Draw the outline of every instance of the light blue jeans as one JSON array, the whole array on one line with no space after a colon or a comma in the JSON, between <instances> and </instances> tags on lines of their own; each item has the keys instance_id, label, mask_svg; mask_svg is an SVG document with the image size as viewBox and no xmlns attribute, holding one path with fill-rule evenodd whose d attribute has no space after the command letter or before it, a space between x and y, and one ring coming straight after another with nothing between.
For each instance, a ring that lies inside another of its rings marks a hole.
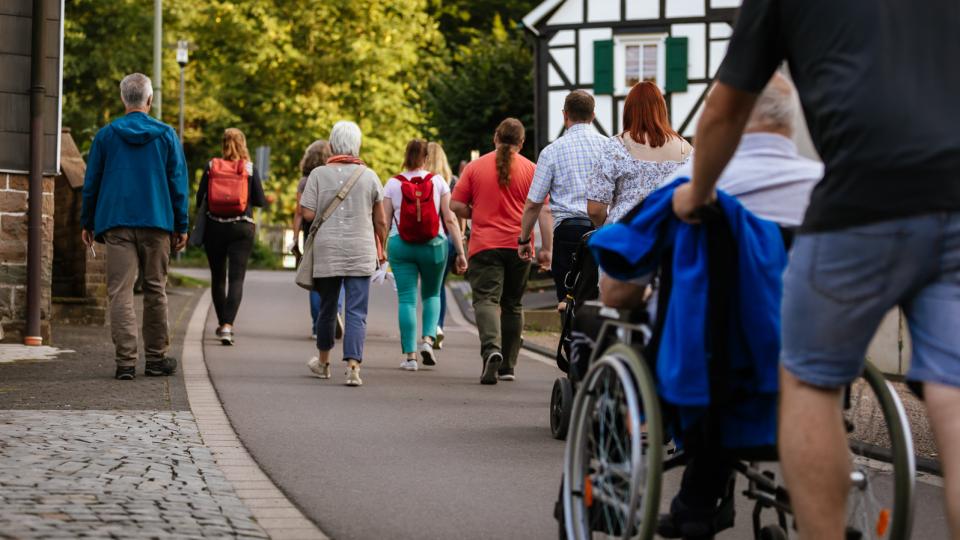
<instances>
[{"instance_id":1,"label":"light blue jeans","mask_svg":"<svg viewBox=\"0 0 960 540\"><path fill-rule=\"evenodd\" d=\"M791 251L789 265L785 275L782 311L782 365L805 383L826 388L840 387L854 380L862 370L868 346L886 313L899 305L907 316L913 354L907 379L960 387L960 333L956 330L960 315L960 212L931 214L887 221L834 231L798 235Z\"/></svg>"},{"instance_id":2,"label":"light blue jeans","mask_svg":"<svg viewBox=\"0 0 960 540\"><path fill-rule=\"evenodd\" d=\"M334 349L336 320L339 292L342 288L344 292L344 303L346 307L343 347L343 359L362 361L366 330L366 318L368 312L370 277L338 276L340 277L314 278L314 289L320 295L320 305L317 328L317 350L328 351Z\"/></svg>"}]
</instances>

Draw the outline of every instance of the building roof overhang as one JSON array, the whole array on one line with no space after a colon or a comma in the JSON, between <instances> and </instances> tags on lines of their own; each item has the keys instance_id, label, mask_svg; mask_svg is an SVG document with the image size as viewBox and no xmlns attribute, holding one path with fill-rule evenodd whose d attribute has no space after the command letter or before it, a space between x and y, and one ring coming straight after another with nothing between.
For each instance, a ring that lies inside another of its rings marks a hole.
<instances>
[{"instance_id":1,"label":"building roof overhang","mask_svg":"<svg viewBox=\"0 0 960 540\"><path fill-rule=\"evenodd\" d=\"M567 0L545 0L522 18L522 23L525 29L532 34L539 37L540 33L537 26L556 10L562 4Z\"/></svg>"}]
</instances>

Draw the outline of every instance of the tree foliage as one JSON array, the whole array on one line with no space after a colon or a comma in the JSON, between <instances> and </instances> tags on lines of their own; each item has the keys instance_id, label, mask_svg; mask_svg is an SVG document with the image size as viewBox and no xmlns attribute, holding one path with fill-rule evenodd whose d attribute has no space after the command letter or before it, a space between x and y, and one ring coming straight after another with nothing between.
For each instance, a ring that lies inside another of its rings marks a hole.
<instances>
[{"instance_id":1,"label":"tree foliage","mask_svg":"<svg viewBox=\"0 0 960 540\"><path fill-rule=\"evenodd\" d=\"M527 141L533 142L533 105L532 52L518 29L508 30L495 18L492 31L487 35L473 38L468 45L460 47L449 69L435 75L431 80L426 96L429 125L443 144L453 163L469 159L471 150L478 150L483 153L493 149L493 133L500 122L507 117L517 117L527 129ZM532 156L532 144L526 144L523 153Z\"/></svg>"},{"instance_id":2,"label":"tree foliage","mask_svg":"<svg viewBox=\"0 0 960 540\"><path fill-rule=\"evenodd\" d=\"M531 123L530 54L518 36L511 35L496 21L500 17L516 20L537 2L530 0L192 0L188 2L164 1L163 121L177 125L179 70L172 45L182 38L194 45L185 73L185 153L195 175L218 151L223 128L237 127L245 131L251 151L262 144L271 147L271 176L264 188L277 201L268 212L268 220L287 221L292 213L299 171L297 165L305 147L318 138L327 138L333 123L342 118L358 122L364 134L362 157L384 178L400 167L405 144L411 137L439 134L459 158L472 148L487 148L496 123L509 114ZM117 85L124 75L136 71L152 75L152 9L144 0L71 0L65 4L64 125L70 127L83 152L88 149L96 130L123 113Z\"/></svg>"}]
</instances>

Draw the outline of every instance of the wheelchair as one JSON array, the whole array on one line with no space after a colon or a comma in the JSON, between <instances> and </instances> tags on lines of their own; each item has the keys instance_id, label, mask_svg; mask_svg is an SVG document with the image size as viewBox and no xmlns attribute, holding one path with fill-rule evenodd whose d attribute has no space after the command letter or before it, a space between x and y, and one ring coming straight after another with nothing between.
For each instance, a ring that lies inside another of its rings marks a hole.
<instances>
[{"instance_id":1,"label":"wheelchair","mask_svg":"<svg viewBox=\"0 0 960 540\"><path fill-rule=\"evenodd\" d=\"M572 402L564 459L562 485L556 507L560 537L577 540L605 538L652 539L658 526L663 473L686 464L692 456L673 437L678 422L674 409L658 396L654 362L664 318L641 309L625 316L592 302L582 306L581 326L589 321L600 330L580 329L579 359L575 351L567 370L571 383ZM868 361L862 375L843 392L843 418L847 429L852 468L847 506L847 539L870 538L899 539L910 538L915 477L915 457L907 415L893 387ZM759 540L787 539L794 527L789 495L773 471L777 457L776 447L730 449L735 475L745 478L746 488L741 493L752 505L753 537ZM670 276L661 264L657 303L665 306L669 298ZM723 397L708 407L706 423L717 417L717 409L730 406L735 397ZM715 366L710 366L710 392L729 382L715 375ZM716 312L712 305L708 325L715 324ZM735 495L732 482L728 496Z\"/></svg>"}]
</instances>

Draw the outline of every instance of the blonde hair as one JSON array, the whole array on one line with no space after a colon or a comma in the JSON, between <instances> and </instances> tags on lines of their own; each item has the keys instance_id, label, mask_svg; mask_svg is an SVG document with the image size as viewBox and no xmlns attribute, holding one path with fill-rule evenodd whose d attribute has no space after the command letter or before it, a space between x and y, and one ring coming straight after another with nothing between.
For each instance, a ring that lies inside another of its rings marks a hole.
<instances>
[{"instance_id":1,"label":"blonde hair","mask_svg":"<svg viewBox=\"0 0 960 540\"><path fill-rule=\"evenodd\" d=\"M227 128L224 132L222 140L222 151L223 159L230 161L239 161L237 160L251 161L247 147L245 135L239 129L233 128Z\"/></svg>"},{"instance_id":2,"label":"blonde hair","mask_svg":"<svg viewBox=\"0 0 960 540\"><path fill-rule=\"evenodd\" d=\"M451 182L453 174L443 147L439 143L431 142L427 146L427 156L424 165L425 169L434 174L442 176L447 183Z\"/></svg>"}]
</instances>

